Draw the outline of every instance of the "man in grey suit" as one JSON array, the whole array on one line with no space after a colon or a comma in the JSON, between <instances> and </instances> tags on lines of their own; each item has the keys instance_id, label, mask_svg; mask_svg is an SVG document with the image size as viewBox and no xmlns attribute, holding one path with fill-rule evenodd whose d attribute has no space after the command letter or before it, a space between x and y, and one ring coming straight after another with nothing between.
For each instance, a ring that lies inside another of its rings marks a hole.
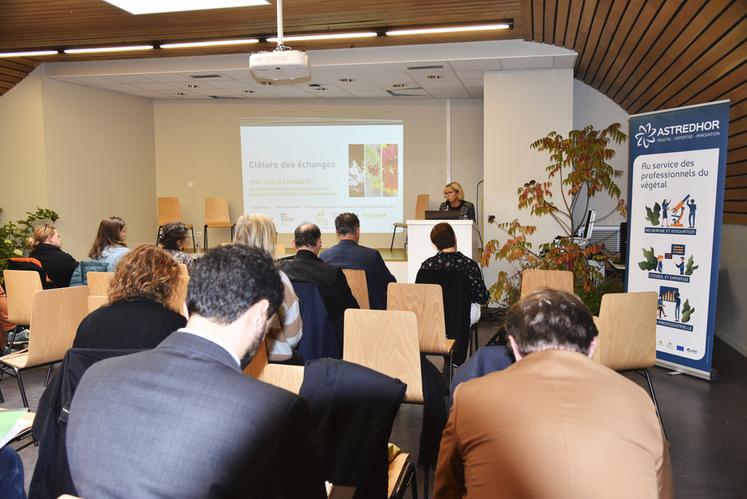
<instances>
[{"instance_id":1,"label":"man in grey suit","mask_svg":"<svg viewBox=\"0 0 747 499\"><path fill-rule=\"evenodd\" d=\"M317 450L314 444L309 410L305 402L295 395L242 374L241 368L256 352L282 299L283 287L269 255L260 250L240 245L230 245L211 250L195 262L191 272L187 303L190 317L186 327L170 335L156 349L102 361L93 366L84 374L72 402L67 431L67 450L71 473L78 494L87 498L321 498L326 497Z\"/></svg>"}]
</instances>

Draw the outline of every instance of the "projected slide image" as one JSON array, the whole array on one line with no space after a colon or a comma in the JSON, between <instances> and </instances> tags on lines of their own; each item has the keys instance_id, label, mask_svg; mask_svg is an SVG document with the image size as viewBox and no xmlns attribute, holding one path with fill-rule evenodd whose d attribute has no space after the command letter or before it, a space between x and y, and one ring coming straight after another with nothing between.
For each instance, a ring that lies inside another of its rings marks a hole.
<instances>
[{"instance_id":1,"label":"projected slide image","mask_svg":"<svg viewBox=\"0 0 747 499\"><path fill-rule=\"evenodd\" d=\"M348 161L349 193L350 197L398 197L398 161L398 144L350 144Z\"/></svg>"},{"instance_id":2,"label":"projected slide image","mask_svg":"<svg viewBox=\"0 0 747 499\"><path fill-rule=\"evenodd\" d=\"M365 197L365 191L364 157L362 144L349 144L348 161L348 175L349 197Z\"/></svg>"}]
</instances>

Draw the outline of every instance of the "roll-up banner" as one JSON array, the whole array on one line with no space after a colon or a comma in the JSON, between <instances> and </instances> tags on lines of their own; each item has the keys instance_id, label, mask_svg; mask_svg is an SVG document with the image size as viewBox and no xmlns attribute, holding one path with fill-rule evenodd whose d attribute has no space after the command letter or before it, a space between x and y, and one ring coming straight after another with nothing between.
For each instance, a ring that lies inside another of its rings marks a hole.
<instances>
[{"instance_id":1,"label":"roll-up banner","mask_svg":"<svg viewBox=\"0 0 747 499\"><path fill-rule=\"evenodd\" d=\"M719 102L634 115L629 118L630 142L628 241L628 255L626 265L626 291L655 291L658 297L656 337L658 365L710 380L714 378L712 355L716 308L718 270L729 120L729 101Z\"/></svg>"}]
</instances>

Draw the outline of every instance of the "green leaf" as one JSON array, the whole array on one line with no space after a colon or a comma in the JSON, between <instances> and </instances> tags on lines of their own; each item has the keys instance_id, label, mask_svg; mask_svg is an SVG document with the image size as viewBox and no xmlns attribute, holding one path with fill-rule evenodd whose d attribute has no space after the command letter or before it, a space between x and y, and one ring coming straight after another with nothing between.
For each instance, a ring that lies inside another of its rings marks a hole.
<instances>
[{"instance_id":1,"label":"green leaf","mask_svg":"<svg viewBox=\"0 0 747 499\"><path fill-rule=\"evenodd\" d=\"M694 260L692 254L688 259L686 265L685 275L689 276L692 275L695 270L698 269L698 265L694 265Z\"/></svg>"}]
</instances>

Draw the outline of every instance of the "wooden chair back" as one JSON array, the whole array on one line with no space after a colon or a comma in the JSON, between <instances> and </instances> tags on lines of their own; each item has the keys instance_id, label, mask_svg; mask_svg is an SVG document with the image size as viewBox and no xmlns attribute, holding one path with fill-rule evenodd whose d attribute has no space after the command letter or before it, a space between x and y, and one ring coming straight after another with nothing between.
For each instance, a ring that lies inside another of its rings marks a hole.
<instances>
[{"instance_id":1,"label":"wooden chair back","mask_svg":"<svg viewBox=\"0 0 747 499\"><path fill-rule=\"evenodd\" d=\"M417 319L415 314L409 311L386 310L386 311L349 309L345 311L344 325L344 345L343 360L359 364L397 379L407 384L404 401L412 403L423 403L423 394L417 332Z\"/></svg>"},{"instance_id":2,"label":"wooden chair back","mask_svg":"<svg viewBox=\"0 0 747 499\"><path fill-rule=\"evenodd\" d=\"M602 296L599 317L594 319L599 332L596 349L593 359L614 370L640 369L654 366L656 362L656 329L657 293L651 292L609 293Z\"/></svg>"},{"instance_id":3,"label":"wooden chair back","mask_svg":"<svg viewBox=\"0 0 747 499\"><path fill-rule=\"evenodd\" d=\"M205 225L208 227L231 227L232 224L229 212L229 208L227 199L223 197L210 197L205 199Z\"/></svg>"},{"instance_id":4,"label":"wooden chair back","mask_svg":"<svg viewBox=\"0 0 747 499\"><path fill-rule=\"evenodd\" d=\"M425 212L428 208L429 200L429 194L419 194L416 199L415 220L425 220Z\"/></svg>"},{"instance_id":5,"label":"wooden chair back","mask_svg":"<svg viewBox=\"0 0 747 499\"><path fill-rule=\"evenodd\" d=\"M536 289L544 287L574 293L573 278L573 273L569 271L553 270L527 269L522 272L521 297L522 299Z\"/></svg>"},{"instance_id":6,"label":"wooden chair back","mask_svg":"<svg viewBox=\"0 0 747 499\"><path fill-rule=\"evenodd\" d=\"M387 290L387 310L411 311L416 315L417 321L420 352L432 354L448 354L450 349L450 344L446 336L444 307L441 286L434 284L389 283Z\"/></svg>"},{"instance_id":7,"label":"wooden chair back","mask_svg":"<svg viewBox=\"0 0 747 499\"><path fill-rule=\"evenodd\" d=\"M88 310L89 313L94 311L108 303L108 296L89 295L87 300Z\"/></svg>"},{"instance_id":8,"label":"wooden chair back","mask_svg":"<svg viewBox=\"0 0 747 499\"><path fill-rule=\"evenodd\" d=\"M188 314L186 305L186 301L189 281L189 275L180 274L178 283L168 303L168 308L183 315L188 318Z\"/></svg>"},{"instance_id":9,"label":"wooden chair back","mask_svg":"<svg viewBox=\"0 0 747 499\"><path fill-rule=\"evenodd\" d=\"M279 244L275 244L274 257L277 261L278 260L285 257L286 255L286 245L277 243Z\"/></svg>"},{"instance_id":10,"label":"wooden chair back","mask_svg":"<svg viewBox=\"0 0 747 499\"><path fill-rule=\"evenodd\" d=\"M25 368L62 360L67 350L71 348L79 325L82 320L88 313L88 289L84 286L36 291L33 296L27 363Z\"/></svg>"},{"instance_id":11,"label":"wooden chair back","mask_svg":"<svg viewBox=\"0 0 747 499\"><path fill-rule=\"evenodd\" d=\"M157 211L158 225L161 226L171 222L183 221L179 199L176 197L159 197L157 201Z\"/></svg>"},{"instance_id":12,"label":"wooden chair back","mask_svg":"<svg viewBox=\"0 0 747 499\"><path fill-rule=\"evenodd\" d=\"M29 325L31 320L33 295L37 291L42 290L42 283L38 272L34 271L8 270L4 270L3 275L5 283L5 288L7 296L8 318L9 322L20 325Z\"/></svg>"},{"instance_id":13,"label":"wooden chair back","mask_svg":"<svg viewBox=\"0 0 747 499\"><path fill-rule=\"evenodd\" d=\"M298 394L303 383L304 367L300 366L268 363L268 354L265 342L262 342L258 351L249 364L244 370L244 374L289 391L293 393Z\"/></svg>"},{"instance_id":14,"label":"wooden chair back","mask_svg":"<svg viewBox=\"0 0 747 499\"><path fill-rule=\"evenodd\" d=\"M89 293L92 296L107 296L111 281L114 275L114 272L99 272L91 271L86 274Z\"/></svg>"},{"instance_id":15,"label":"wooden chair back","mask_svg":"<svg viewBox=\"0 0 747 499\"><path fill-rule=\"evenodd\" d=\"M370 305L368 291L366 275L365 271L360 269L343 269L346 279L353 295L361 309L370 309Z\"/></svg>"}]
</instances>

